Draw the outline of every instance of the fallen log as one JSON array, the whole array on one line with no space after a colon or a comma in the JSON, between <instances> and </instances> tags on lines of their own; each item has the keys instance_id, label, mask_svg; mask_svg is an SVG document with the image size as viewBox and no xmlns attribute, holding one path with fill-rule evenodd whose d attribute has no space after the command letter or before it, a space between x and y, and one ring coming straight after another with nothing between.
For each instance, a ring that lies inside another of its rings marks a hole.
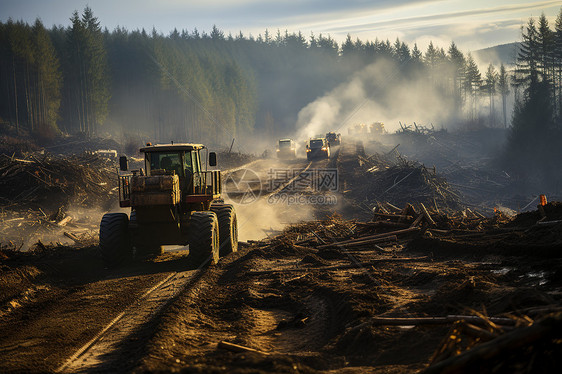
<instances>
[{"instance_id":1,"label":"fallen log","mask_svg":"<svg viewBox=\"0 0 562 374\"><path fill-rule=\"evenodd\" d=\"M430 225L435 226L436 223L435 222L430 215L426 208L423 204L424 203L420 203L420 205L421 211L424 216Z\"/></svg>"},{"instance_id":2,"label":"fallen log","mask_svg":"<svg viewBox=\"0 0 562 374\"><path fill-rule=\"evenodd\" d=\"M399 219L401 218L410 220L414 218L413 217L408 215L404 216L399 213L398 214L386 213L380 213L376 212L372 214L375 216L385 218L394 218Z\"/></svg>"},{"instance_id":3,"label":"fallen log","mask_svg":"<svg viewBox=\"0 0 562 374\"><path fill-rule=\"evenodd\" d=\"M390 209L396 211L394 212L400 213L401 211L401 209L395 206L388 202L383 203Z\"/></svg>"},{"instance_id":4,"label":"fallen log","mask_svg":"<svg viewBox=\"0 0 562 374\"><path fill-rule=\"evenodd\" d=\"M338 242L334 242L329 244L319 246L316 248L321 249L326 248L334 246L344 245L350 243L372 239L376 239L390 236L395 235L399 235L413 232L421 230L417 227L413 227L405 229L390 232L373 235Z\"/></svg>"},{"instance_id":5,"label":"fallen log","mask_svg":"<svg viewBox=\"0 0 562 374\"><path fill-rule=\"evenodd\" d=\"M73 234L68 232L64 232L63 235L73 240L74 242L78 243L82 242L81 241L77 236Z\"/></svg>"},{"instance_id":6,"label":"fallen log","mask_svg":"<svg viewBox=\"0 0 562 374\"><path fill-rule=\"evenodd\" d=\"M66 216L66 217L56 224L59 226L64 226L72 220L74 218L71 216Z\"/></svg>"},{"instance_id":7,"label":"fallen log","mask_svg":"<svg viewBox=\"0 0 562 374\"><path fill-rule=\"evenodd\" d=\"M395 228L409 228L411 224L399 222L387 221L382 220L380 221L370 222L366 224L362 224L367 227L378 228L384 227Z\"/></svg>"},{"instance_id":8,"label":"fallen log","mask_svg":"<svg viewBox=\"0 0 562 374\"><path fill-rule=\"evenodd\" d=\"M430 258L427 256L421 256L423 257L411 258L397 258L375 259L368 262L360 262L352 264L338 265L334 266L312 267L295 268L279 269L275 269L259 271L248 271L247 274L250 275L263 275L275 273L284 273L308 271L320 271L339 270L359 268L367 268L375 265L379 263L388 262L408 262L425 261Z\"/></svg>"},{"instance_id":9,"label":"fallen log","mask_svg":"<svg viewBox=\"0 0 562 374\"><path fill-rule=\"evenodd\" d=\"M391 241L397 241L397 236L395 235L390 235L390 236L374 239L362 240L349 243L344 246L349 247L360 246L364 245L371 244L383 243Z\"/></svg>"}]
</instances>

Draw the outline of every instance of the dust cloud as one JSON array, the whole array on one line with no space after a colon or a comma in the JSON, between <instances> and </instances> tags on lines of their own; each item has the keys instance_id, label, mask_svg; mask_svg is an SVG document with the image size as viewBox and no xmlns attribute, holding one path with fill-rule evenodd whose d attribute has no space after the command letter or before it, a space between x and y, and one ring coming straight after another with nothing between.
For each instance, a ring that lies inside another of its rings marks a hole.
<instances>
[{"instance_id":1,"label":"dust cloud","mask_svg":"<svg viewBox=\"0 0 562 374\"><path fill-rule=\"evenodd\" d=\"M342 84L323 96L305 106L298 114L297 126L299 139L304 139L331 131L346 133L345 129L349 126L361 123L383 122L387 131L393 131L400 127L398 122L409 123L417 122L426 125L434 124L436 128L444 127L455 121L454 103L451 95L447 95L427 82L427 78L416 74L405 76L398 65L394 62L381 60L354 74L350 81Z\"/></svg>"},{"instance_id":2,"label":"dust cloud","mask_svg":"<svg viewBox=\"0 0 562 374\"><path fill-rule=\"evenodd\" d=\"M310 220L314 218L314 209L308 206L291 206L281 203L276 204L268 202L268 198L262 198L250 204L239 204L233 203L237 212L239 239L241 241L254 240L258 240L268 236L274 236L276 231L281 231L288 225L304 221Z\"/></svg>"}]
</instances>

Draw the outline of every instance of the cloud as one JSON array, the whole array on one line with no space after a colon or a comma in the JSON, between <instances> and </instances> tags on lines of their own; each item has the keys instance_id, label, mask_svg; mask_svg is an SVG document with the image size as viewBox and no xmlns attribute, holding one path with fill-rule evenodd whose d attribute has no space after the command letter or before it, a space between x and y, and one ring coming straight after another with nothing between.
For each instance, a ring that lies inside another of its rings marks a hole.
<instances>
[{"instance_id":1,"label":"cloud","mask_svg":"<svg viewBox=\"0 0 562 374\"><path fill-rule=\"evenodd\" d=\"M362 24L358 25L352 25L329 28L328 31L333 32L360 32L367 31L386 30L395 28L404 29L411 29L418 28L422 25L451 24L458 21L458 18L463 18L475 16L484 16L488 17L492 14L497 13L504 13L511 12L534 9L539 9L551 6L560 6L560 0L552 0L550 1L536 2L521 4L508 4L494 7L474 9L459 11L434 14L428 15L407 17Z\"/></svg>"},{"instance_id":2,"label":"cloud","mask_svg":"<svg viewBox=\"0 0 562 374\"><path fill-rule=\"evenodd\" d=\"M560 6L560 1L490 0L425 0L421 1L411 0L220 0L163 0L156 2L146 0L126 1L104 0L0 0L0 20L5 21L10 17L32 23L36 17L41 17L45 25L68 25L73 10L81 11L88 3L103 26L112 29L119 25L128 29L144 28L149 30L153 27L166 34L175 28L191 30L196 29L209 32L214 24L227 33L237 34L241 30L245 35L262 33L267 29L294 32L301 31L307 36L310 32L328 34L341 43L349 33L364 40L387 39L393 40L397 37L407 42L435 37L460 39L469 38L468 32L464 33L461 29L472 30L485 37L477 37L475 42L465 44L470 48L475 48L517 40L519 34L512 26L500 23L518 18L521 24L534 12L545 11L549 20L555 18Z\"/></svg>"},{"instance_id":3,"label":"cloud","mask_svg":"<svg viewBox=\"0 0 562 374\"><path fill-rule=\"evenodd\" d=\"M520 27L522 23L521 19L509 19L509 20L490 22L483 21L477 22L466 22L453 24L439 25L429 25L403 31L401 39L411 43L416 42L422 51L427 47L430 41L439 46L446 48L453 41L464 50L474 50L479 49L488 44L497 44L496 40L505 40L512 42L518 39L513 36L518 34Z\"/></svg>"}]
</instances>

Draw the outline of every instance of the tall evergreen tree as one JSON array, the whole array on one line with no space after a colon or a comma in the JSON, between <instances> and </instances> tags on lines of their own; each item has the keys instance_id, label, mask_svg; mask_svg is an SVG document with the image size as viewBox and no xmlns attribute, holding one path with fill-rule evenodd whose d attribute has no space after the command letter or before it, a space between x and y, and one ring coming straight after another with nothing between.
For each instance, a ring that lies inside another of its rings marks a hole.
<instances>
[{"instance_id":1,"label":"tall evergreen tree","mask_svg":"<svg viewBox=\"0 0 562 374\"><path fill-rule=\"evenodd\" d=\"M550 73L548 56L553 43L547 43L549 32L544 28L549 26L545 19L539 22L539 30L535 27L535 21L531 18L524 29L522 47L517 59L516 72L516 84L524 89L524 95L516 100L511 129L506 150L507 166L529 177L541 180L546 188L550 187L560 182L562 149L562 132L556 127L554 117L554 102L552 92L552 74Z\"/></svg>"},{"instance_id":2,"label":"tall evergreen tree","mask_svg":"<svg viewBox=\"0 0 562 374\"><path fill-rule=\"evenodd\" d=\"M496 89L498 81L498 74L494 66L490 63L488 67L485 75L484 84L482 88L487 94L489 98L489 108L490 112L489 114L490 122L493 127L494 123L494 97L496 93Z\"/></svg>"},{"instance_id":3,"label":"tall evergreen tree","mask_svg":"<svg viewBox=\"0 0 562 374\"><path fill-rule=\"evenodd\" d=\"M502 98L502 108L503 120L504 128L507 128L507 98L510 92L509 89L509 78L504 65L502 62L498 76L498 80L497 84L499 92Z\"/></svg>"},{"instance_id":4,"label":"tall evergreen tree","mask_svg":"<svg viewBox=\"0 0 562 374\"><path fill-rule=\"evenodd\" d=\"M52 136L54 132L58 131L57 121L59 117L59 110L60 106L62 77L59 66L59 62L49 36L43 25L38 18L33 27L33 38L35 61L35 88L34 90L36 114L34 117L35 121L35 126L42 135L47 136Z\"/></svg>"},{"instance_id":5,"label":"tall evergreen tree","mask_svg":"<svg viewBox=\"0 0 562 374\"><path fill-rule=\"evenodd\" d=\"M428 69L429 73L429 78L433 85L435 84L437 79L436 78L439 60L439 51L434 45L431 40L424 56L423 60Z\"/></svg>"},{"instance_id":6,"label":"tall evergreen tree","mask_svg":"<svg viewBox=\"0 0 562 374\"><path fill-rule=\"evenodd\" d=\"M452 42L448 50L448 57L451 65L452 71L453 89L453 93L455 97L455 101L457 109L460 113L464 101L463 92L463 88L464 82L466 78L466 61L464 55L458 48L454 42Z\"/></svg>"},{"instance_id":7,"label":"tall evergreen tree","mask_svg":"<svg viewBox=\"0 0 562 374\"><path fill-rule=\"evenodd\" d=\"M471 54L469 53L466 60L466 70L465 89L467 93L467 96L471 97L471 106L469 112L469 117L472 121L476 119L476 114L477 96L480 90L482 82L481 74L475 61Z\"/></svg>"},{"instance_id":8,"label":"tall evergreen tree","mask_svg":"<svg viewBox=\"0 0 562 374\"><path fill-rule=\"evenodd\" d=\"M555 24L554 47L554 53L555 85L555 89L557 100L555 100L557 110L558 126L562 128L562 6L556 20Z\"/></svg>"},{"instance_id":9,"label":"tall evergreen tree","mask_svg":"<svg viewBox=\"0 0 562 374\"><path fill-rule=\"evenodd\" d=\"M533 17L528 22L526 27L523 31L522 36L523 40L520 46L519 52L517 56L517 60L514 81L514 86L517 88L523 87L527 92L530 90L535 90L539 82L539 63L540 57L539 51L538 32Z\"/></svg>"},{"instance_id":10,"label":"tall evergreen tree","mask_svg":"<svg viewBox=\"0 0 562 374\"><path fill-rule=\"evenodd\" d=\"M412 48L411 57L411 61L414 66L420 66L423 62L423 58L422 53L419 49L416 42L415 44L414 42L414 47Z\"/></svg>"}]
</instances>

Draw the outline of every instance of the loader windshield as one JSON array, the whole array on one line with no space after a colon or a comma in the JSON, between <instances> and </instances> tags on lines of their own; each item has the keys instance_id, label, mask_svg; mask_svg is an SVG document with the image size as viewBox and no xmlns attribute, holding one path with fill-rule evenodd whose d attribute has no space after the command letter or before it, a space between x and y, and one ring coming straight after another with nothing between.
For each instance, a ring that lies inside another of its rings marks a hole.
<instances>
[{"instance_id":1,"label":"loader windshield","mask_svg":"<svg viewBox=\"0 0 562 374\"><path fill-rule=\"evenodd\" d=\"M191 159L187 162L183 160L183 152L146 152L146 162L147 174L152 175L153 170L165 170L168 172L176 172L174 173L183 178L184 174L184 167L181 166L185 163L191 164Z\"/></svg>"}]
</instances>

